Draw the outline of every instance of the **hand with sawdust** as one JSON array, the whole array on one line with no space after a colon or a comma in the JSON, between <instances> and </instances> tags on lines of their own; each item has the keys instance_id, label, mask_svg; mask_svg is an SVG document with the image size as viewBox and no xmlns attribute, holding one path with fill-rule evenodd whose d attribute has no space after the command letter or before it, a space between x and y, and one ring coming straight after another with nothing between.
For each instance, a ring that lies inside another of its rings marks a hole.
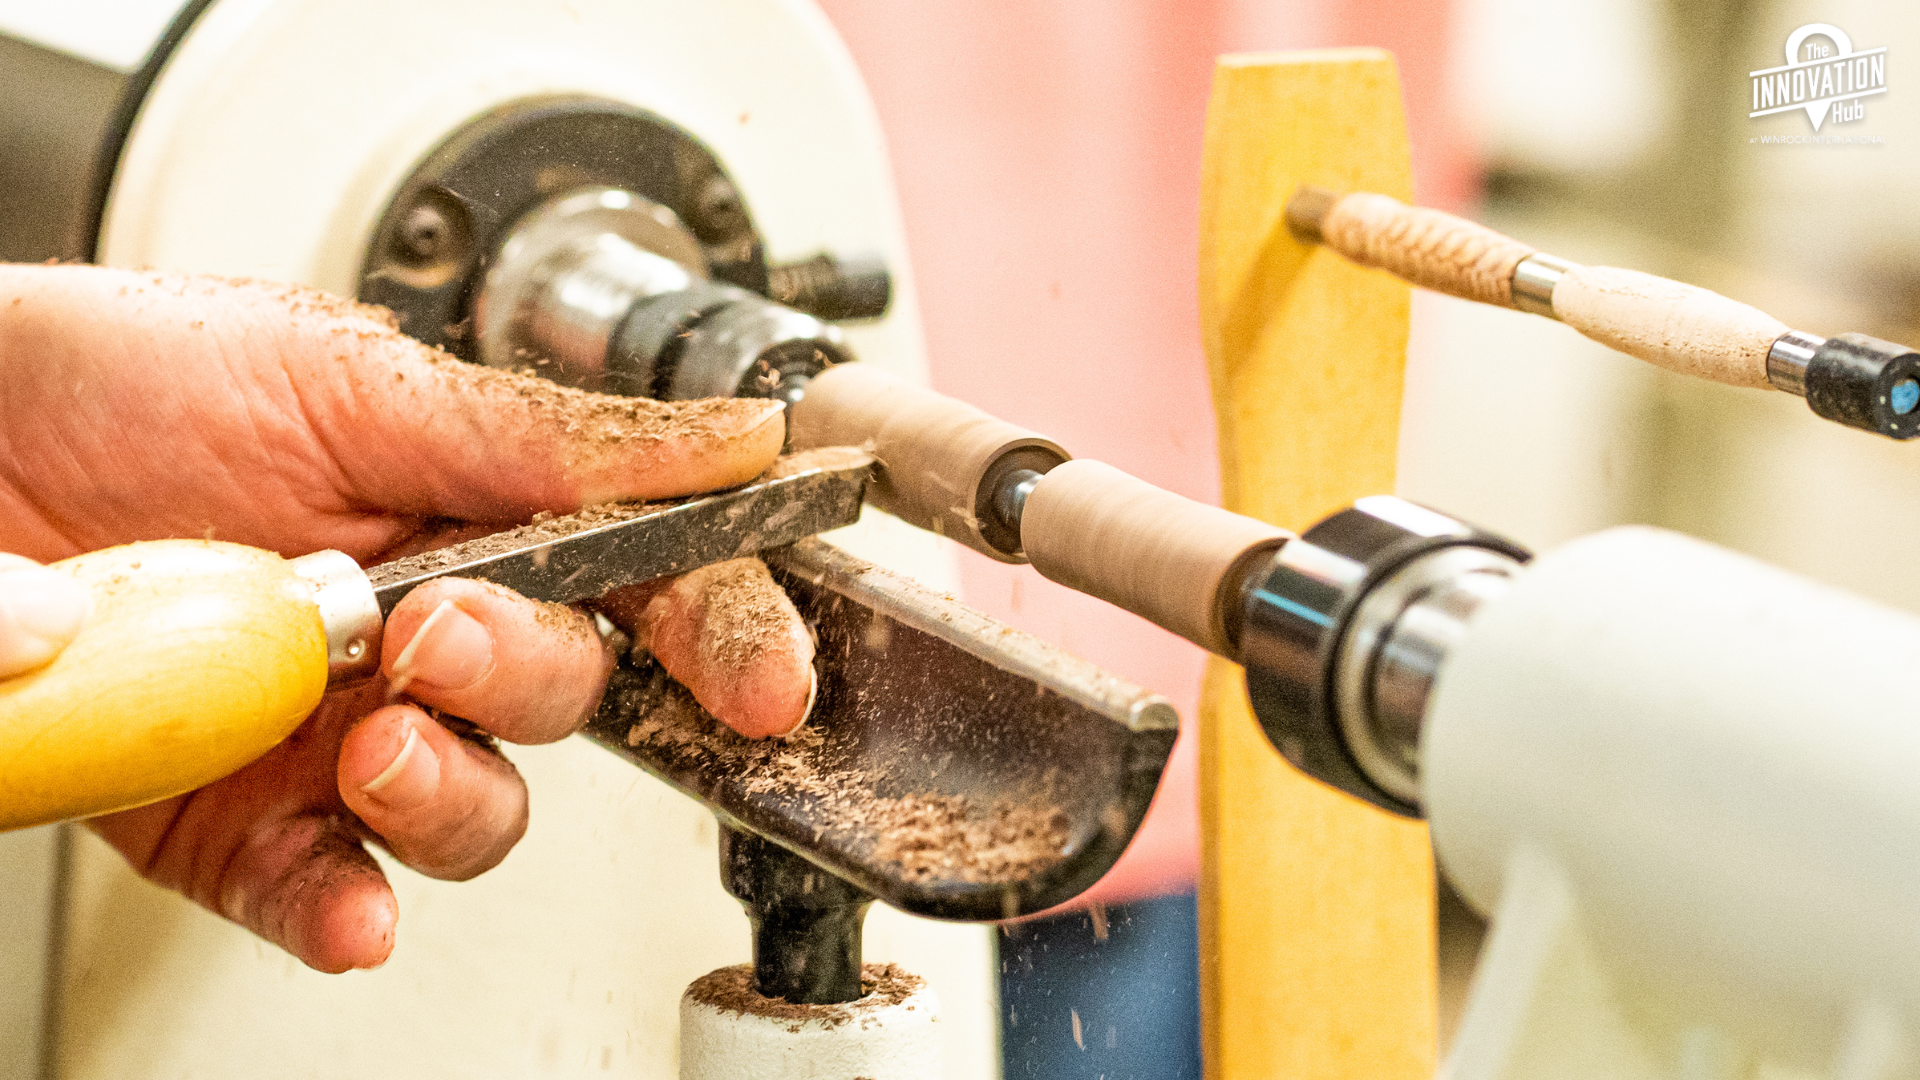
<instances>
[{"instance_id":1,"label":"hand with sawdust","mask_svg":"<svg viewBox=\"0 0 1920 1080\"><path fill-rule=\"evenodd\" d=\"M0 603L0 650L15 647L14 671L47 661L71 632L69 598L27 595L42 563L135 539L213 537L297 555L336 547L366 565L589 504L684 495L746 483L773 463L785 436L779 404L748 399L669 403L588 394L463 363L402 336L376 311L292 287L74 266L0 266L0 550L23 558L0 564L0 582L19 603ZM412 592L388 618L380 680L329 695L294 735L241 772L183 796L90 822L143 874L274 942L321 971L379 966L392 950L398 909L365 840L380 844L422 874L465 880L497 864L526 830L527 788L494 742L547 743L577 731L596 704L615 659L587 613L532 602L485 583L443 579ZM749 562L639 588L605 604L716 715L752 737L787 731L803 719L810 699L812 647L804 626L764 569ZM783 608L787 633L744 665L710 655L711 627L741 595Z\"/></svg>"}]
</instances>

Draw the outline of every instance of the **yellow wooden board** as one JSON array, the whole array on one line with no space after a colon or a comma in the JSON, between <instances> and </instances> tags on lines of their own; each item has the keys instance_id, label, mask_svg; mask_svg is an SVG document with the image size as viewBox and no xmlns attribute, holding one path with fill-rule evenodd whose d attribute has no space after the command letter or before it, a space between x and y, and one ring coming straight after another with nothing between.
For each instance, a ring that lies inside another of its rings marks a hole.
<instances>
[{"instance_id":1,"label":"yellow wooden board","mask_svg":"<svg viewBox=\"0 0 1920 1080\"><path fill-rule=\"evenodd\" d=\"M1397 75L1390 55L1378 49L1227 56L1217 66L1208 116L1201 207L1200 299L1216 409L1225 507L1299 531L1363 495L1392 492L1408 322L1408 287L1292 239L1281 220L1286 197L1301 183L1411 198L1409 154ZM1292 770L1265 739L1252 717L1239 667L1216 660L1210 668L1200 716L1203 867L1200 899L1204 1051L1210 1080L1281 1077L1305 1080L1425 1080L1433 1074L1436 1050L1433 869L1426 829L1326 788Z\"/></svg>"}]
</instances>

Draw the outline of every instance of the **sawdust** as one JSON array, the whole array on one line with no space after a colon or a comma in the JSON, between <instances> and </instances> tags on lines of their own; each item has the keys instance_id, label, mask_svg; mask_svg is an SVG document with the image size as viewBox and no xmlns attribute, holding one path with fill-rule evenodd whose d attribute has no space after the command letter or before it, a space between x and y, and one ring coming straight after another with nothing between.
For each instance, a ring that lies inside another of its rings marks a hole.
<instances>
[{"instance_id":1,"label":"sawdust","mask_svg":"<svg viewBox=\"0 0 1920 1080\"><path fill-rule=\"evenodd\" d=\"M981 813L963 796L913 795L900 798L874 800L874 822L878 836L874 853L878 859L901 866L904 879L918 883L939 879L957 879L969 882L993 882L1024 879L1060 859L1069 835L1067 814L1038 800L1021 804L999 799Z\"/></svg>"},{"instance_id":2,"label":"sawdust","mask_svg":"<svg viewBox=\"0 0 1920 1080\"><path fill-rule=\"evenodd\" d=\"M636 683L616 691L631 698L613 704L624 711L636 711L644 700L650 707L645 719L630 725L625 741L629 747L647 747L676 769L741 778L747 795L795 797L814 803L813 818L832 820L853 839L871 844L875 859L899 866L904 879L920 884L944 880L998 885L1025 880L1063 860L1069 837L1069 819L1061 808L1039 799L1019 802L926 792L884 797L877 789L889 780L883 771L852 763L846 751L810 724L786 740L747 740L711 717L687 696Z\"/></svg>"},{"instance_id":3,"label":"sawdust","mask_svg":"<svg viewBox=\"0 0 1920 1080\"><path fill-rule=\"evenodd\" d=\"M894 964L866 963L862 965L862 997L852 1002L833 1004L803 1004L759 995L754 989L751 965L740 965L719 969L694 981L685 992L685 997L724 1012L795 1022L789 1030L797 1034L801 1023L813 1021L832 1029L868 1019L873 1013L902 1003L925 986L925 981Z\"/></svg>"},{"instance_id":4,"label":"sawdust","mask_svg":"<svg viewBox=\"0 0 1920 1080\"><path fill-rule=\"evenodd\" d=\"M719 563L687 573L678 589L697 598L698 607L691 615L697 627L696 650L704 666L716 665L725 672L737 674L751 669L770 648L790 638L797 615L790 600L759 559L750 557Z\"/></svg>"},{"instance_id":5,"label":"sawdust","mask_svg":"<svg viewBox=\"0 0 1920 1080\"><path fill-rule=\"evenodd\" d=\"M603 644L598 628L592 616L569 605L544 601L534 601L534 620L544 629L553 634L574 639L582 643L591 642L595 647Z\"/></svg>"},{"instance_id":6,"label":"sawdust","mask_svg":"<svg viewBox=\"0 0 1920 1080\"><path fill-rule=\"evenodd\" d=\"M556 542L594 528L626 521L674 504L672 500L660 502L611 502L589 506L570 514L539 512L525 525L385 563L367 571L376 588L416 576L519 550L532 545ZM839 470L871 463L872 458L856 448L829 447L782 456L759 480L764 481L795 475L814 469ZM758 634L779 620L767 610L765 590L756 591L758 606L740 616L737 630L759 641L762 648L772 634ZM749 663L760 654L754 650L734 670ZM540 552L535 552L535 561L545 568ZM754 591L741 584L737 591ZM765 585L777 590L768 577ZM736 647L728 655L742 651ZM755 599L744 595L736 599Z\"/></svg>"},{"instance_id":7,"label":"sawdust","mask_svg":"<svg viewBox=\"0 0 1920 1080\"><path fill-rule=\"evenodd\" d=\"M869 465L876 459L863 448L848 446L817 448L783 455L760 478L770 480L796 475L814 469L837 471Z\"/></svg>"},{"instance_id":8,"label":"sawdust","mask_svg":"<svg viewBox=\"0 0 1920 1080\"><path fill-rule=\"evenodd\" d=\"M845 798L846 784L831 782L834 773L824 766L826 751L824 734L808 725L783 740L749 740L714 719L684 693L667 694L644 719L631 725L625 739L629 747L649 746L681 762L713 762L730 774L747 776L746 787L751 794L779 792L835 800ZM638 697L653 697L645 688L627 687L625 693Z\"/></svg>"},{"instance_id":9,"label":"sawdust","mask_svg":"<svg viewBox=\"0 0 1920 1080\"><path fill-rule=\"evenodd\" d=\"M445 352L415 343L439 374L462 383L461 392L526 410L530 421L557 428L580 445L596 449L630 449L637 443L687 442L703 448L716 447L748 429L742 420L766 414L766 402L752 399L715 398L668 402L646 398L604 395L561 385L540 377L469 364Z\"/></svg>"},{"instance_id":10,"label":"sawdust","mask_svg":"<svg viewBox=\"0 0 1920 1080\"><path fill-rule=\"evenodd\" d=\"M662 503L616 502L590 506L576 513L563 515L543 512L534 516L529 524L388 562L368 569L368 576L376 589L392 583L524 549L530 546L557 542L584 531L629 520L661 508Z\"/></svg>"}]
</instances>

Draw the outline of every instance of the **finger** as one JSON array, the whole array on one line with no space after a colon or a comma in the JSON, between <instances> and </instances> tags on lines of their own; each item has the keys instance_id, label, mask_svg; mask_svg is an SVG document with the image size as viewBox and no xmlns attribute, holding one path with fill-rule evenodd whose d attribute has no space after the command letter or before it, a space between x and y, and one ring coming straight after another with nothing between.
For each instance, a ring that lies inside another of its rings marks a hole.
<instances>
[{"instance_id":1,"label":"finger","mask_svg":"<svg viewBox=\"0 0 1920 1080\"><path fill-rule=\"evenodd\" d=\"M647 597L636 628L639 642L716 717L750 739L790 734L804 723L816 692L813 640L793 604L759 560L750 558L721 563L683 574Z\"/></svg>"},{"instance_id":2,"label":"finger","mask_svg":"<svg viewBox=\"0 0 1920 1080\"><path fill-rule=\"evenodd\" d=\"M522 521L539 511L569 512L595 502L677 496L743 484L772 464L784 439L783 405L763 399L673 402L587 393L536 378L469 364L399 333L386 312L303 287L171 273L74 266L0 266L0 360L18 356L23 369L41 373L28 386L4 388L22 400L101 416L112 402L77 389L109 357L121 396L138 391L152 415L174 417L203 435L168 469L212 475L202 487L332 523L329 543L357 553L382 550L420 518L438 516L502 524ZM197 535L212 518L203 498L170 515L135 502L152 494L139 439L99 439L99 446L57 442L29 447L38 472L72 474L110 508L154 525L153 535ZM239 540L292 551L300 539L263 526L228 526ZM0 481L26 482L1 454ZM88 537L44 537L51 551ZM19 432L0 439L19 451Z\"/></svg>"},{"instance_id":3,"label":"finger","mask_svg":"<svg viewBox=\"0 0 1920 1080\"><path fill-rule=\"evenodd\" d=\"M597 633L591 616L568 607L531 601L497 585L459 579L439 579L422 586L403 599L386 621L381 668L399 692L473 722L504 739L521 744L552 742L578 730L597 703L616 659Z\"/></svg>"},{"instance_id":4,"label":"finger","mask_svg":"<svg viewBox=\"0 0 1920 1080\"><path fill-rule=\"evenodd\" d=\"M528 794L523 780L512 764L493 750L460 737L412 706L397 705L379 709L351 728L342 743L338 766L339 792L346 804L404 863L429 876L449 880L467 880L497 865L525 833L528 819Z\"/></svg>"},{"instance_id":5,"label":"finger","mask_svg":"<svg viewBox=\"0 0 1920 1080\"><path fill-rule=\"evenodd\" d=\"M74 639L91 612L91 599L86 589L68 575L14 555L0 554L0 680L45 666Z\"/></svg>"},{"instance_id":6,"label":"finger","mask_svg":"<svg viewBox=\"0 0 1920 1080\"><path fill-rule=\"evenodd\" d=\"M251 317L237 321L256 345L277 349L284 356L305 410L356 492L384 508L487 521L516 521L542 510L568 511L596 502L673 497L744 484L772 465L785 439L784 406L764 399L709 399L675 402L585 392L535 377L464 362L401 334L381 311L289 287L256 286L225 299ZM343 335L350 341L351 365L339 363Z\"/></svg>"},{"instance_id":7,"label":"finger","mask_svg":"<svg viewBox=\"0 0 1920 1080\"><path fill-rule=\"evenodd\" d=\"M397 904L381 870L341 817L305 815L280 820L254 834L236 853L225 875L216 910L320 971L334 973L381 966L392 951L398 915Z\"/></svg>"}]
</instances>

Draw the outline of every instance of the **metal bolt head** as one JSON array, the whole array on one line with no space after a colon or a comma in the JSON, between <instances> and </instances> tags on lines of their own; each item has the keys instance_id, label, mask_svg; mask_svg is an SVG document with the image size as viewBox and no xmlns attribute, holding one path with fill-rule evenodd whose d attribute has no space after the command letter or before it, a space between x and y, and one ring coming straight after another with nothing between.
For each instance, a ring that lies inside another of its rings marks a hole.
<instances>
[{"instance_id":1,"label":"metal bolt head","mask_svg":"<svg viewBox=\"0 0 1920 1080\"><path fill-rule=\"evenodd\" d=\"M746 229L749 224L739 191L726 176L717 174L708 177L700 186L694 200L692 225L697 236L703 241L709 243L720 242Z\"/></svg>"},{"instance_id":2,"label":"metal bolt head","mask_svg":"<svg viewBox=\"0 0 1920 1080\"><path fill-rule=\"evenodd\" d=\"M454 241L454 228L440 209L432 204L423 202L410 209L396 232L395 243L400 256L417 263L429 263L440 259L448 250Z\"/></svg>"}]
</instances>

